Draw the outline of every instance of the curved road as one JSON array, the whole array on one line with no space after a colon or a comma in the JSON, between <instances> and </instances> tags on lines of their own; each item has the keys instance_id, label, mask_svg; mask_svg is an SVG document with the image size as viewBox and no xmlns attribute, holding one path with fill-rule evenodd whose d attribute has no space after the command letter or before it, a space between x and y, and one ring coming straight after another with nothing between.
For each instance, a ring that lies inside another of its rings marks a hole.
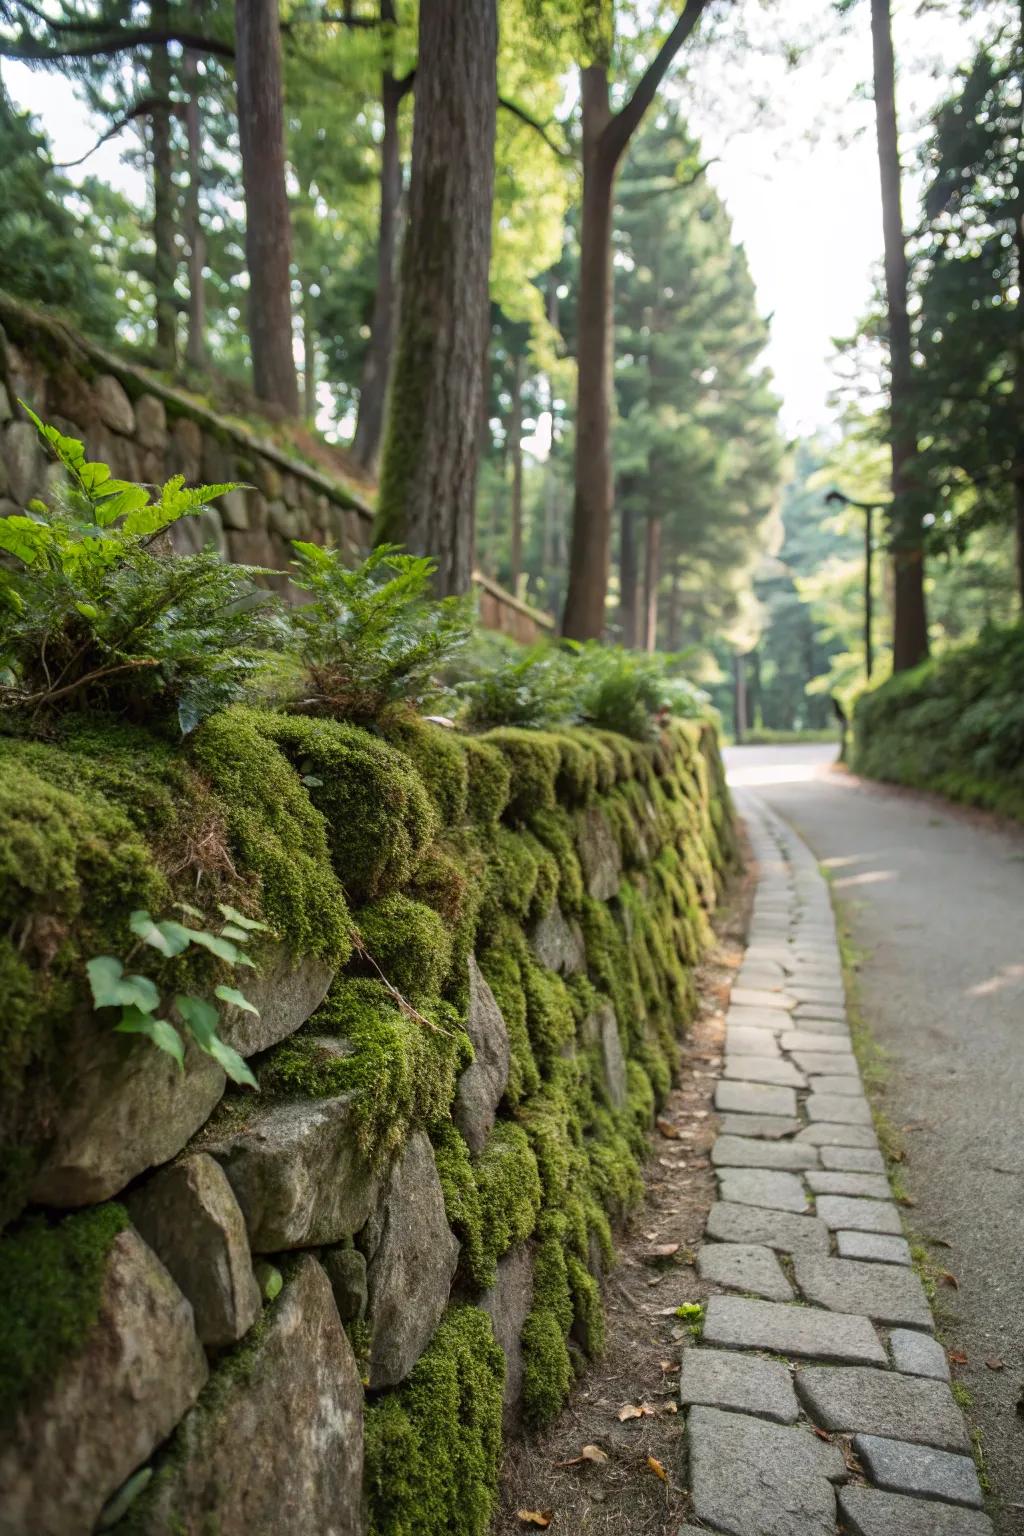
<instances>
[{"instance_id":1,"label":"curved road","mask_svg":"<svg viewBox=\"0 0 1024 1536\"><path fill-rule=\"evenodd\" d=\"M939 1326L948 1348L967 1359L953 1370L972 1396L968 1417L979 1432L991 1487L989 1510L1000 1536L1024 1534L1024 1406L1016 1410L1024 1388L1024 830L1001 828L939 800L869 784L831 766L836 750L826 746L732 748L725 752L731 784L762 797L800 832L828 871L861 959L860 994L865 1021L888 1056L883 1108L905 1138L904 1185L916 1204L907 1213L908 1225L932 1246L932 1259L959 1282L938 1285Z\"/></svg>"}]
</instances>

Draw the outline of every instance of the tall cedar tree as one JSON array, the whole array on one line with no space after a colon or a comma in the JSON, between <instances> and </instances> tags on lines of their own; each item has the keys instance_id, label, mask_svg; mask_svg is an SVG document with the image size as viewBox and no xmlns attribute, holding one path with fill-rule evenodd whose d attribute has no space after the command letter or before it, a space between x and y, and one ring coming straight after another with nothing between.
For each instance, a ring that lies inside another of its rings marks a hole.
<instances>
[{"instance_id":1,"label":"tall cedar tree","mask_svg":"<svg viewBox=\"0 0 1024 1536\"><path fill-rule=\"evenodd\" d=\"M669 35L622 109L613 113L610 103L610 75L613 33L613 0L587 0L583 48L589 61L581 70L583 185L581 221L577 351L578 372L574 502L568 589L562 623L564 635L581 640L600 637L603 628L611 549L612 479L610 420L612 349L612 243L614 182L620 161L680 47L696 27L708 0L689 0Z\"/></svg>"},{"instance_id":2,"label":"tall cedar tree","mask_svg":"<svg viewBox=\"0 0 1024 1536\"><path fill-rule=\"evenodd\" d=\"M885 281L890 362L890 441L892 460L892 500L890 523L894 570L893 601L893 670L898 671L914 667L929 654L924 582L925 572L921 492L913 471L918 448L914 429L911 325L908 310L908 271L901 203L901 177L895 97L895 68L889 0L871 0L874 92L883 224Z\"/></svg>"},{"instance_id":3,"label":"tall cedar tree","mask_svg":"<svg viewBox=\"0 0 1024 1536\"><path fill-rule=\"evenodd\" d=\"M468 591L473 569L474 503L480 445L484 355L489 313L488 287L497 103L497 0L421 0L408 223L402 257L402 298L378 508L378 537L438 560L437 589L443 595Z\"/></svg>"}]
</instances>

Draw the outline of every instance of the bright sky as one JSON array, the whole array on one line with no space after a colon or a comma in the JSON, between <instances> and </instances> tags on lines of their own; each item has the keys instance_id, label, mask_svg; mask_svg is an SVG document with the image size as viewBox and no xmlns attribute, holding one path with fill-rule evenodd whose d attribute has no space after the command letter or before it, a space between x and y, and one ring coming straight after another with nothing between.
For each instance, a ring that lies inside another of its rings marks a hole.
<instances>
[{"instance_id":1,"label":"bright sky","mask_svg":"<svg viewBox=\"0 0 1024 1536\"><path fill-rule=\"evenodd\" d=\"M881 249L881 228L870 82L871 48L867 0L855 6L840 37L827 0L791 0L760 7L749 1L734 13L750 30L742 46L733 28L696 60L690 77L675 85L714 163L709 173L732 214L737 237L745 245L763 311L773 317L768 359L784 402L784 428L791 434L808 432L829 420L832 338L850 333L868 304ZM895 19L897 58L904 61L898 90L905 163L911 169L917 128L971 47L964 20L919 8L916 0L896 0ZM74 159L99 135L67 81L5 61L2 75L12 99L37 113L53 140L55 159ZM119 141L112 141L70 175L97 174L117 185L143 207L145 191L140 173L120 163ZM787 40L808 48L799 66L789 69L782 57ZM916 177L908 176L905 223L916 218Z\"/></svg>"}]
</instances>

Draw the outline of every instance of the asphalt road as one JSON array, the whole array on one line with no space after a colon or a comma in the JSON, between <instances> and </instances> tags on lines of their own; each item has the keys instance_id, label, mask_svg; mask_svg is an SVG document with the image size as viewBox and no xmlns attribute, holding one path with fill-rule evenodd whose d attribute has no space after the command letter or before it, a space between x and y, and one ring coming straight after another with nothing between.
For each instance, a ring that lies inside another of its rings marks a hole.
<instances>
[{"instance_id":1,"label":"asphalt road","mask_svg":"<svg viewBox=\"0 0 1024 1536\"><path fill-rule=\"evenodd\" d=\"M959 1284L939 1284L940 1334L949 1348L967 1357L954 1373L972 1395L967 1417L979 1431L991 1486L990 1511L999 1536L1024 1534L1024 1418L1016 1409L1024 1387L1024 832L997 826L936 799L870 785L831 767L836 751L826 746L728 748L726 757L731 783L761 796L800 832L829 873L860 954L860 992L866 1023L889 1057L882 1108L905 1136L904 1185L917 1204L906 1213L912 1231L950 1246L933 1246L933 1257Z\"/></svg>"}]
</instances>

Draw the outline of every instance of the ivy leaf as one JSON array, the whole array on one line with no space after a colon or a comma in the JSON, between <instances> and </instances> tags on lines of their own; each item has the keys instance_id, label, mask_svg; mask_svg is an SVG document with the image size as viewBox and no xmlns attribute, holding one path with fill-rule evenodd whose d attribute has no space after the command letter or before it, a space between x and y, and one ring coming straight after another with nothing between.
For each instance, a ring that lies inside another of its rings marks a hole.
<instances>
[{"instance_id":1,"label":"ivy leaf","mask_svg":"<svg viewBox=\"0 0 1024 1536\"><path fill-rule=\"evenodd\" d=\"M178 994L175 999L175 1006L200 1048L220 1064L226 1073L234 1082L258 1089L257 1080L239 1053L222 1041L215 1030L219 1021L217 1010L209 1003L195 996Z\"/></svg>"},{"instance_id":2,"label":"ivy leaf","mask_svg":"<svg viewBox=\"0 0 1024 1536\"><path fill-rule=\"evenodd\" d=\"M138 909L130 914L129 925L132 932L144 942L170 958L182 953L188 948L192 938L192 932L181 924L171 920L156 922L145 909Z\"/></svg>"},{"instance_id":3,"label":"ivy leaf","mask_svg":"<svg viewBox=\"0 0 1024 1536\"><path fill-rule=\"evenodd\" d=\"M169 1021L153 1017L150 1013L133 1006L127 1006L123 1009L121 1021L115 1026L116 1032L144 1034L158 1047L174 1058L180 1070L184 1073L184 1048L179 1032Z\"/></svg>"},{"instance_id":4,"label":"ivy leaf","mask_svg":"<svg viewBox=\"0 0 1024 1536\"><path fill-rule=\"evenodd\" d=\"M191 916L202 920L204 917L204 913L194 906L184 901L179 901L173 904L180 910Z\"/></svg>"},{"instance_id":5,"label":"ivy leaf","mask_svg":"<svg viewBox=\"0 0 1024 1536\"><path fill-rule=\"evenodd\" d=\"M27 565L33 565L46 549L52 547L54 540L51 530L34 519L24 515L15 514L0 519L0 548L13 555Z\"/></svg>"},{"instance_id":6,"label":"ivy leaf","mask_svg":"<svg viewBox=\"0 0 1024 1536\"><path fill-rule=\"evenodd\" d=\"M233 964L243 963L246 958L233 942L204 930L191 930L191 937L193 942L202 946L221 959Z\"/></svg>"},{"instance_id":7,"label":"ivy leaf","mask_svg":"<svg viewBox=\"0 0 1024 1536\"><path fill-rule=\"evenodd\" d=\"M159 993L154 983L148 978L137 974L125 975L122 962L117 958L109 956L99 956L88 961L86 968L96 1008L115 1006L136 1008L145 1013L152 1013L159 1004Z\"/></svg>"},{"instance_id":8,"label":"ivy leaf","mask_svg":"<svg viewBox=\"0 0 1024 1536\"><path fill-rule=\"evenodd\" d=\"M268 925L253 919L249 918L227 903L218 903L218 908L222 915L231 923L249 931L268 931Z\"/></svg>"},{"instance_id":9,"label":"ivy leaf","mask_svg":"<svg viewBox=\"0 0 1024 1536\"><path fill-rule=\"evenodd\" d=\"M222 1000L242 1010L259 1017L259 1011L238 989L225 985L218 985L215 989L215 995Z\"/></svg>"},{"instance_id":10,"label":"ivy leaf","mask_svg":"<svg viewBox=\"0 0 1024 1536\"><path fill-rule=\"evenodd\" d=\"M220 937L243 944L248 942L251 936L244 929L233 923L226 923L222 928L220 932Z\"/></svg>"}]
</instances>

